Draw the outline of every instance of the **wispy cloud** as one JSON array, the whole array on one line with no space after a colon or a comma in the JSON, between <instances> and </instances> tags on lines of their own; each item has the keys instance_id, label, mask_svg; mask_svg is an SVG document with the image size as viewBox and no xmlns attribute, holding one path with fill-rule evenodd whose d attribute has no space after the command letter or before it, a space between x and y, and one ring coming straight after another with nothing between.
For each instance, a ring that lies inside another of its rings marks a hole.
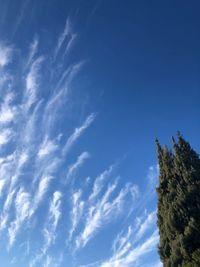
<instances>
[{"instance_id":1,"label":"wispy cloud","mask_svg":"<svg viewBox=\"0 0 200 267\"><path fill-rule=\"evenodd\" d=\"M103 262L100 266L101 267L119 267L121 266L126 267L130 267L137 263L141 258L141 257L150 252L154 250L158 243L159 237L157 229L153 234L148 237L145 241L135 247L132 247L131 242L131 240L126 240L122 251L120 254L116 254L111 257L108 261Z\"/></svg>"},{"instance_id":2,"label":"wispy cloud","mask_svg":"<svg viewBox=\"0 0 200 267\"><path fill-rule=\"evenodd\" d=\"M55 56L57 55L64 42L66 38L70 36L72 32L72 27L71 22L69 18L67 18L65 26L63 31L60 35L58 39L57 45L55 51Z\"/></svg>"},{"instance_id":3,"label":"wispy cloud","mask_svg":"<svg viewBox=\"0 0 200 267\"><path fill-rule=\"evenodd\" d=\"M44 230L43 228L44 241L45 239L44 244L42 250L43 254L45 255L48 249L55 241L56 235L56 231L59 220L61 216L61 205L62 193L59 191L55 191L53 195L53 197L50 203L50 204L47 221Z\"/></svg>"},{"instance_id":4,"label":"wispy cloud","mask_svg":"<svg viewBox=\"0 0 200 267\"><path fill-rule=\"evenodd\" d=\"M153 226L155 227L156 223L156 211L152 211L154 212L149 213L143 222L141 222L137 230L137 232L134 239L134 242L136 242L142 238L143 236L147 231L149 229Z\"/></svg>"},{"instance_id":5,"label":"wispy cloud","mask_svg":"<svg viewBox=\"0 0 200 267\"><path fill-rule=\"evenodd\" d=\"M11 139L13 137L14 131L13 133L12 129L8 128L4 129L2 129L0 135L0 146L7 144Z\"/></svg>"},{"instance_id":6,"label":"wispy cloud","mask_svg":"<svg viewBox=\"0 0 200 267\"><path fill-rule=\"evenodd\" d=\"M51 256L47 255L46 259L44 263L43 267L48 267L52 264L52 260L53 261Z\"/></svg>"},{"instance_id":7,"label":"wispy cloud","mask_svg":"<svg viewBox=\"0 0 200 267\"><path fill-rule=\"evenodd\" d=\"M118 184L118 179L116 179L114 183L112 185L108 185L107 189L103 195L97 200L93 204L89 203L89 204L86 217L85 225L83 230L80 235L76 238L76 246L77 248L84 247L93 236L94 236L96 232L106 224L118 216L123 210L123 204L125 203L127 195L130 194L132 186L131 185L127 185L123 188L120 191L116 196L113 196Z\"/></svg>"},{"instance_id":8,"label":"wispy cloud","mask_svg":"<svg viewBox=\"0 0 200 267\"><path fill-rule=\"evenodd\" d=\"M35 193L31 209L30 210L30 216L34 216L33 215L37 209L39 205L42 201L45 195L46 194L49 187L50 182L53 178L52 176L48 175L44 175L39 182L38 187Z\"/></svg>"},{"instance_id":9,"label":"wispy cloud","mask_svg":"<svg viewBox=\"0 0 200 267\"><path fill-rule=\"evenodd\" d=\"M58 145L55 143L56 142L48 139L50 138L46 137L45 138L39 149L38 153L38 157L41 158L45 158L43 157L47 156L53 152L54 152L58 149Z\"/></svg>"},{"instance_id":10,"label":"wispy cloud","mask_svg":"<svg viewBox=\"0 0 200 267\"><path fill-rule=\"evenodd\" d=\"M132 183L127 183L115 174L116 170L115 163L92 180L93 167L87 174L88 166L84 166L84 177L91 176L90 183L76 179L82 166L90 157L90 153L86 151L81 153L77 148L75 161L69 156L74 146L96 119L96 114L91 112L74 130L67 119L68 113L67 103L73 106L71 95L76 93L73 89L73 82L87 61L65 62L58 58L69 56L72 48L80 36L73 31L71 22L68 18L64 29L57 41L53 56L40 56L40 44L36 35L30 45L27 54L15 53L14 48L0 43L0 143L1 152L0 157L0 197L1 201L0 220L0 232L5 238L10 249L13 245L20 247L19 240L26 244L33 240L27 241L27 233L38 235L37 246L33 243L33 248L28 245L25 258L28 262L33 255L29 266L61 266L62 259L66 254L58 259L52 251L57 248L57 241L64 243L67 239L69 258L83 252L89 242L100 234L108 224L115 223L124 225L123 231L117 236L108 259L87 265L92 266L113 267L118 266L129 267L138 263L142 256L154 249L157 238L157 232L153 233L155 222L155 212L143 214L138 220L138 224L126 226L131 220L125 222L124 217L134 205L136 199L140 197L146 206L145 194L139 195L138 187ZM148 177L148 194L153 194L157 172L156 168L151 166ZM41 221L41 214L47 206L45 221ZM17 258L11 255L11 261L15 264L20 264ZM20 71L12 72L18 59L17 67L22 66ZM25 60L15 58L15 54L22 55ZM45 65L45 73L47 80L43 78L43 65ZM60 231L65 224L65 235ZM64 179L68 183L63 185L63 173L65 174ZM27 0L24 11L31 1ZM135 215L131 214L132 222ZM15 64L10 69L10 63ZM20 236L23 230L25 234ZM40 227L35 227L36 223Z\"/></svg>"},{"instance_id":11,"label":"wispy cloud","mask_svg":"<svg viewBox=\"0 0 200 267\"><path fill-rule=\"evenodd\" d=\"M106 170L102 173L96 178L94 183L92 192L90 196L89 197L89 201L91 201L95 199L98 195L105 184L105 180L108 179L112 172L114 168L114 165L111 165L108 170Z\"/></svg>"},{"instance_id":12,"label":"wispy cloud","mask_svg":"<svg viewBox=\"0 0 200 267\"><path fill-rule=\"evenodd\" d=\"M60 266L59 264L61 263L63 258L62 254L58 257L60 258L55 259L47 254L47 252L51 245L53 245L56 239L57 233L57 226L62 214L61 211L62 200L63 194L59 191L55 191L50 202L47 216L47 220L45 222L42 232L44 240L42 247L36 255L31 259L29 263L29 267L39 266L37 265L40 264L40 266L50 266L51 264L54 266Z\"/></svg>"},{"instance_id":13,"label":"wispy cloud","mask_svg":"<svg viewBox=\"0 0 200 267\"><path fill-rule=\"evenodd\" d=\"M44 60L44 57L40 56L42 57L37 58L32 64L29 72L26 77L26 84L25 99L26 107L28 110L35 101L36 101L37 97L37 92L39 81L38 81L40 76L39 72L41 65L41 64Z\"/></svg>"},{"instance_id":14,"label":"wispy cloud","mask_svg":"<svg viewBox=\"0 0 200 267\"><path fill-rule=\"evenodd\" d=\"M149 184L149 188L150 190L154 190L158 182L159 168L159 166L157 165L153 166L150 166L148 172L147 179Z\"/></svg>"},{"instance_id":15,"label":"wispy cloud","mask_svg":"<svg viewBox=\"0 0 200 267\"><path fill-rule=\"evenodd\" d=\"M19 29L21 24L22 24L22 20L23 21L25 16L28 12L26 12L30 2L31 2L30 0L27 0L23 1L23 3L21 7L20 5L19 15L18 15L16 20L15 23L13 31L13 35L15 35L15 34L18 30ZM31 8L29 8L29 12L31 11ZM30 12L29 15L30 17Z\"/></svg>"},{"instance_id":16,"label":"wispy cloud","mask_svg":"<svg viewBox=\"0 0 200 267\"><path fill-rule=\"evenodd\" d=\"M73 133L68 139L65 145L64 146L63 151L63 155L66 155L74 144L75 144L78 139L84 132L92 123L94 120L96 116L93 112L92 114L89 115L81 126L75 129Z\"/></svg>"},{"instance_id":17,"label":"wispy cloud","mask_svg":"<svg viewBox=\"0 0 200 267\"><path fill-rule=\"evenodd\" d=\"M159 237L156 228L156 211L152 212L148 213L147 212L139 218L137 218L135 225L132 226L130 225L125 233L121 232L121 233L117 235L116 239L114 240L112 250L113 250L113 254L110 259L98 265L101 267L117 267L121 266L130 267L134 265L138 266L137 264L142 257L146 254L154 250L157 245ZM152 266L150 261L148 266ZM142 264L140 263L139 267Z\"/></svg>"},{"instance_id":18,"label":"wispy cloud","mask_svg":"<svg viewBox=\"0 0 200 267\"><path fill-rule=\"evenodd\" d=\"M33 41L30 45L28 59L26 65L26 67L30 67L28 66L33 63L33 60L37 52L38 48L38 46L39 42L37 37L35 37Z\"/></svg>"},{"instance_id":19,"label":"wispy cloud","mask_svg":"<svg viewBox=\"0 0 200 267\"><path fill-rule=\"evenodd\" d=\"M13 121L15 117L17 112L17 108L16 107L12 105L13 95L14 94L10 93L6 95L2 104L1 103L0 112L0 125L2 124L4 125Z\"/></svg>"},{"instance_id":20,"label":"wispy cloud","mask_svg":"<svg viewBox=\"0 0 200 267\"><path fill-rule=\"evenodd\" d=\"M64 56L68 55L70 51L73 47L75 45L76 41L78 38L78 34L72 33L65 49Z\"/></svg>"},{"instance_id":21,"label":"wispy cloud","mask_svg":"<svg viewBox=\"0 0 200 267\"><path fill-rule=\"evenodd\" d=\"M0 43L0 68L3 67L4 67L10 63L12 59L13 50L12 47L4 45Z\"/></svg>"},{"instance_id":22,"label":"wispy cloud","mask_svg":"<svg viewBox=\"0 0 200 267\"><path fill-rule=\"evenodd\" d=\"M10 211L11 206L15 195L16 193L16 189L14 189L11 191L10 189L7 195L6 199L3 206L2 212L0 218L1 218L0 221L0 231L4 230L7 224L8 220L10 216L11 215L9 211Z\"/></svg>"},{"instance_id":23,"label":"wispy cloud","mask_svg":"<svg viewBox=\"0 0 200 267\"><path fill-rule=\"evenodd\" d=\"M73 234L76 229L77 226L79 222L81 217L82 217L84 208L84 204L85 204L83 200L81 200L81 196L82 192L83 191L79 190L75 192L73 192L71 199L72 197L72 204L71 217L72 225L69 232L69 240L71 240Z\"/></svg>"},{"instance_id":24,"label":"wispy cloud","mask_svg":"<svg viewBox=\"0 0 200 267\"><path fill-rule=\"evenodd\" d=\"M86 61L85 60L69 65L67 68L60 73L59 77L56 82L52 95L47 102L44 109L43 120L43 128L45 129L46 133L48 133L54 129L55 124L57 120L60 115L60 111L64 108L66 108L66 102L69 100L70 84L78 74L84 65ZM64 119L64 114L63 117Z\"/></svg>"},{"instance_id":25,"label":"wispy cloud","mask_svg":"<svg viewBox=\"0 0 200 267\"><path fill-rule=\"evenodd\" d=\"M29 193L27 192L22 188L20 188L20 189L17 193L15 203L15 209L16 217L15 221L12 222L8 230L9 238L9 246L12 246L16 238L16 236L18 232L25 220L29 217L29 213L31 205L31 197Z\"/></svg>"},{"instance_id":26,"label":"wispy cloud","mask_svg":"<svg viewBox=\"0 0 200 267\"><path fill-rule=\"evenodd\" d=\"M66 182L69 182L70 181L70 177L71 178L75 175L77 171L90 156L91 155L87 152L84 152L80 154L77 159L75 163L69 166L68 171L66 177Z\"/></svg>"},{"instance_id":27,"label":"wispy cloud","mask_svg":"<svg viewBox=\"0 0 200 267\"><path fill-rule=\"evenodd\" d=\"M4 179L0 179L0 199L2 195L2 191L3 192L6 185L6 180Z\"/></svg>"}]
</instances>

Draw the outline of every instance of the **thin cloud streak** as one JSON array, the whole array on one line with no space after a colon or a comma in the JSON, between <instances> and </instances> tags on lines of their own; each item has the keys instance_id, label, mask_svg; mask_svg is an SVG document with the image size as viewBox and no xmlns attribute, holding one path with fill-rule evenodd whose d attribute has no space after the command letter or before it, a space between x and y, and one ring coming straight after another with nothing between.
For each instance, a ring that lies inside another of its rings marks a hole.
<instances>
[{"instance_id":1,"label":"thin cloud streak","mask_svg":"<svg viewBox=\"0 0 200 267\"><path fill-rule=\"evenodd\" d=\"M47 193L50 183L50 182L53 178L53 177L48 175L44 175L39 182L37 190L34 196L32 207L30 211L30 217L33 216L33 215L37 209L39 205L43 200L43 197L44 199L46 193Z\"/></svg>"},{"instance_id":2,"label":"thin cloud streak","mask_svg":"<svg viewBox=\"0 0 200 267\"><path fill-rule=\"evenodd\" d=\"M10 123L11 122L13 122L17 113L17 107L16 107L12 105L12 101L14 97L12 93L8 93L5 97L3 103L1 104L0 111L0 126L3 125L3 126Z\"/></svg>"},{"instance_id":3,"label":"thin cloud streak","mask_svg":"<svg viewBox=\"0 0 200 267\"><path fill-rule=\"evenodd\" d=\"M11 139L14 134L15 133L11 130L13 129L8 128L6 129L2 129L0 135L0 146L7 144Z\"/></svg>"},{"instance_id":4,"label":"thin cloud streak","mask_svg":"<svg viewBox=\"0 0 200 267\"><path fill-rule=\"evenodd\" d=\"M116 179L114 183L112 185L108 185L108 186L104 194L100 197L93 203L89 203L87 210L87 214L84 227L83 230L76 239L76 249L83 248L85 247L88 242L96 233L100 229L112 220L120 215L123 211L123 205L125 204L128 194L130 194L131 196L132 187L131 185L127 185L123 188L122 188L118 194L114 197L113 196L116 190L118 183L118 179Z\"/></svg>"},{"instance_id":5,"label":"thin cloud streak","mask_svg":"<svg viewBox=\"0 0 200 267\"><path fill-rule=\"evenodd\" d=\"M53 197L50 204L48 215L48 217L45 228L43 229L44 243L42 250L43 254L45 255L49 247L55 242L56 236L57 235L56 232L58 223L61 217L61 210L62 198L62 194L60 191L56 191L55 193L54 191Z\"/></svg>"},{"instance_id":6,"label":"thin cloud streak","mask_svg":"<svg viewBox=\"0 0 200 267\"><path fill-rule=\"evenodd\" d=\"M41 159L47 156L52 154L54 152L58 150L58 145L55 143L56 142L48 139L50 138L46 137L45 138L39 149L38 153L38 157Z\"/></svg>"},{"instance_id":7,"label":"thin cloud streak","mask_svg":"<svg viewBox=\"0 0 200 267\"><path fill-rule=\"evenodd\" d=\"M87 159L90 158L90 154L88 152L84 152L80 154L77 159L75 163L69 166L68 171L66 177L66 183L70 182L70 179L73 178L73 177L76 173L78 169L82 166Z\"/></svg>"},{"instance_id":8,"label":"thin cloud streak","mask_svg":"<svg viewBox=\"0 0 200 267\"><path fill-rule=\"evenodd\" d=\"M44 60L44 57L40 56L42 57L37 58L32 64L29 72L26 77L26 88L25 95L26 109L29 109L36 100L37 98L37 93L39 76L39 72L41 65L41 64Z\"/></svg>"},{"instance_id":9,"label":"thin cloud streak","mask_svg":"<svg viewBox=\"0 0 200 267\"><path fill-rule=\"evenodd\" d=\"M67 154L79 138L84 132L92 123L94 120L96 116L93 112L92 114L89 115L84 122L79 128L76 128L72 134L68 139L65 145L64 146L62 153L64 155L62 156L67 155Z\"/></svg>"},{"instance_id":10,"label":"thin cloud streak","mask_svg":"<svg viewBox=\"0 0 200 267\"><path fill-rule=\"evenodd\" d=\"M89 197L89 201L93 201L98 195L101 191L103 187L106 184L104 183L106 179L108 179L112 172L114 168L114 165L111 165L108 170L106 170L102 173L96 178L94 183L92 192L90 196Z\"/></svg>"},{"instance_id":11,"label":"thin cloud streak","mask_svg":"<svg viewBox=\"0 0 200 267\"><path fill-rule=\"evenodd\" d=\"M11 222L10 226L8 230L9 240L9 247L11 247L15 241L16 240L16 236L22 225L29 216L29 213L31 205L31 197L29 193L24 190L25 189L20 188L20 189L17 193L15 203L15 207L16 217L15 221Z\"/></svg>"},{"instance_id":12,"label":"thin cloud streak","mask_svg":"<svg viewBox=\"0 0 200 267\"><path fill-rule=\"evenodd\" d=\"M55 51L55 57L56 57L65 40L67 37L71 35L72 29L71 22L69 18L67 18L65 26L63 31L60 35L58 39L57 45Z\"/></svg>"},{"instance_id":13,"label":"thin cloud streak","mask_svg":"<svg viewBox=\"0 0 200 267\"><path fill-rule=\"evenodd\" d=\"M28 68L30 65L31 64L33 63L33 60L38 50L38 48L39 42L37 37L35 37L33 41L30 45L28 59L26 64L26 68Z\"/></svg>"},{"instance_id":14,"label":"thin cloud streak","mask_svg":"<svg viewBox=\"0 0 200 267\"><path fill-rule=\"evenodd\" d=\"M69 233L69 241L71 241L73 234L74 233L79 222L83 214L85 202L82 200L81 199L82 192L80 189L79 191L73 192L72 197L72 203L71 218L72 224Z\"/></svg>"},{"instance_id":15,"label":"thin cloud streak","mask_svg":"<svg viewBox=\"0 0 200 267\"><path fill-rule=\"evenodd\" d=\"M103 262L100 266L101 267L119 267L121 266L126 267L130 267L137 263L141 258L143 256L148 253L149 253L154 250L158 243L159 239L158 230L154 231L152 235L149 236L146 240L135 247L132 247L130 239L126 240L124 247L122 251L115 254L107 261Z\"/></svg>"},{"instance_id":16,"label":"thin cloud streak","mask_svg":"<svg viewBox=\"0 0 200 267\"><path fill-rule=\"evenodd\" d=\"M12 59L13 51L12 47L4 45L1 42L0 45L0 69L6 66L10 63Z\"/></svg>"}]
</instances>

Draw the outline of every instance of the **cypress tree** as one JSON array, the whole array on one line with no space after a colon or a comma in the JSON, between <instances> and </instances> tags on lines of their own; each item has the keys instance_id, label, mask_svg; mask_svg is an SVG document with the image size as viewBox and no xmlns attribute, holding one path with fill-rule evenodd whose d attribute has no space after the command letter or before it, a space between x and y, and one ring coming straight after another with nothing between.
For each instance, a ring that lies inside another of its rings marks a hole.
<instances>
[{"instance_id":1,"label":"cypress tree","mask_svg":"<svg viewBox=\"0 0 200 267\"><path fill-rule=\"evenodd\" d=\"M200 267L200 159L198 154L193 150L188 142L179 134L177 142L173 137L173 154L166 146L162 148L156 139L159 168L159 186L157 187L158 201L157 222L160 235L159 254L164 267Z\"/></svg>"}]
</instances>

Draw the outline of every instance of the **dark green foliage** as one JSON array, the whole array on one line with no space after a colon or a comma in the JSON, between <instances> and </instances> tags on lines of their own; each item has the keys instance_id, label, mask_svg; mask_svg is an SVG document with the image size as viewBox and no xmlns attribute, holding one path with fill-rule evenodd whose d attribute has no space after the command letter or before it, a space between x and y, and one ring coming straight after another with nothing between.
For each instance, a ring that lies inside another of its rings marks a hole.
<instances>
[{"instance_id":1,"label":"dark green foliage","mask_svg":"<svg viewBox=\"0 0 200 267\"><path fill-rule=\"evenodd\" d=\"M178 142L173 137L173 154L166 146L162 148L157 140L157 146L159 167L160 171L159 180L159 185L157 189L158 197L158 203L157 222L159 229L160 236L159 251L160 258L164 265L164 267L195 267L200 266L200 159L198 154L191 148L189 143L184 140L182 136L178 133Z\"/></svg>"}]
</instances>

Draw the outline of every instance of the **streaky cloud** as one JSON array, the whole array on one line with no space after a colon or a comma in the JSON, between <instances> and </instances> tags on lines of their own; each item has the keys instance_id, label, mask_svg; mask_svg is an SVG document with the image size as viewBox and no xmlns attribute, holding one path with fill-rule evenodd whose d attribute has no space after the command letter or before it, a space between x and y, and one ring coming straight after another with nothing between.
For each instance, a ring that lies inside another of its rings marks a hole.
<instances>
[{"instance_id":1,"label":"streaky cloud","mask_svg":"<svg viewBox=\"0 0 200 267\"><path fill-rule=\"evenodd\" d=\"M89 153L85 151L86 152L82 152L78 157L75 163L69 166L68 171L66 177L66 182L70 182L70 178L72 178L80 167L81 167L88 158L90 158L90 154Z\"/></svg>"},{"instance_id":2,"label":"streaky cloud","mask_svg":"<svg viewBox=\"0 0 200 267\"><path fill-rule=\"evenodd\" d=\"M26 81L25 100L25 105L27 110L34 104L37 98L37 91L39 83L39 79L40 75L39 72L41 65L44 60L44 58L45 57L41 56L35 60L32 64L28 73L26 77Z\"/></svg>"},{"instance_id":3,"label":"streaky cloud","mask_svg":"<svg viewBox=\"0 0 200 267\"><path fill-rule=\"evenodd\" d=\"M73 47L75 44L78 37L78 34L72 33L70 38L68 42L64 52L64 56L67 56L68 55L70 51Z\"/></svg>"},{"instance_id":4,"label":"streaky cloud","mask_svg":"<svg viewBox=\"0 0 200 267\"><path fill-rule=\"evenodd\" d=\"M29 53L27 62L25 66L27 69L30 65L31 63L32 65L35 55L36 55L38 50L38 46L39 42L37 37L35 35L35 37L31 43L29 49Z\"/></svg>"},{"instance_id":5,"label":"streaky cloud","mask_svg":"<svg viewBox=\"0 0 200 267\"><path fill-rule=\"evenodd\" d=\"M69 137L65 145L64 146L62 153L64 155L65 155L69 152L72 147L76 142L78 139L84 132L92 123L94 120L96 116L96 115L97 114L93 113L89 115L81 126L75 129L71 136Z\"/></svg>"},{"instance_id":6,"label":"streaky cloud","mask_svg":"<svg viewBox=\"0 0 200 267\"><path fill-rule=\"evenodd\" d=\"M98 231L108 223L115 218L117 218L123 211L123 205L126 201L126 198L128 194L130 194L131 189L131 185L127 185L123 188L120 191L115 197L112 197L112 196L116 190L118 183L118 177L113 184L108 185L108 186L104 194L93 203L88 202L89 204L87 210L87 214L84 227L83 230L76 239L76 249L82 248L85 247L88 242L96 233Z\"/></svg>"},{"instance_id":7,"label":"streaky cloud","mask_svg":"<svg viewBox=\"0 0 200 267\"><path fill-rule=\"evenodd\" d=\"M93 187L92 192L89 197L89 201L93 201L98 195L101 191L104 185L105 180L108 179L112 172L114 168L114 165L111 165L108 170L106 170L98 176L95 180Z\"/></svg>"},{"instance_id":8,"label":"streaky cloud","mask_svg":"<svg viewBox=\"0 0 200 267\"><path fill-rule=\"evenodd\" d=\"M104 262L99 266L101 267L119 267L121 266L126 267L130 267L134 264L136 265L137 263L141 258L143 256L148 253L149 253L154 250L158 243L159 239L158 231L156 229L145 241L141 243L134 247L133 247L130 238L129 240L130 234L123 238L125 238L124 244L122 250L118 251L108 260Z\"/></svg>"},{"instance_id":9,"label":"streaky cloud","mask_svg":"<svg viewBox=\"0 0 200 267\"><path fill-rule=\"evenodd\" d=\"M9 240L9 247L11 247L15 241L16 237L17 234L22 225L29 216L30 209L31 205L31 197L29 193L27 192L22 188L20 188L20 189L17 193L15 203L15 209L16 217L15 221L11 222L10 226L8 230Z\"/></svg>"},{"instance_id":10,"label":"streaky cloud","mask_svg":"<svg viewBox=\"0 0 200 267\"><path fill-rule=\"evenodd\" d=\"M10 128L5 128L7 129L2 129L0 135L0 146L7 144L12 138L14 134L13 130Z\"/></svg>"},{"instance_id":11,"label":"streaky cloud","mask_svg":"<svg viewBox=\"0 0 200 267\"><path fill-rule=\"evenodd\" d=\"M71 200L72 198L72 203L71 218L72 224L69 233L69 241L71 240L74 232L75 231L78 224L83 214L85 202L82 200L81 199L82 192L80 189L77 191L72 193Z\"/></svg>"},{"instance_id":12,"label":"streaky cloud","mask_svg":"<svg viewBox=\"0 0 200 267\"><path fill-rule=\"evenodd\" d=\"M13 121L17 113L17 108L14 106L12 104L13 97L14 97L12 93L8 93L5 97L3 102L0 108L0 125L4 125L9 123Z\"/></svg>"},{"instance_id":13,"label":"streaky cloud","mask_svg":"<svg viewBox=\"0 0 200 267\"><path fill-rule=\"evenodd\" d=\"M40 159L45 157L54 152L58 149L58 146L55 141L51 140L50 141L48 137L45 137L45 138L39 149L38 154L38 156Z\"/></svg>"},{"instance_id":14,"label":"streaky cloud","mask_svg":"<svg viewBox=\"0 0 200 267\"><path fill-rule=\"evenodd\" d=\"M44 197L48 190L50 182L53 178L52 176L48 175L43 175L39 182L38 186L33 199L33 203L31 208L30 211L30 218L34 214L39 206L39 205L43 200Z\"/></svg>"},{"instance_id":15,"label":"streaky cloud","mask_svg":"<svg viewBox=\"0 0 200 267\"><path fill-rule=\"evenodd\" d=\"M56 191L53 193L53 197L50 203L48 214L47 221L43 230L44 242L42 249L43 254L45 255L48 249L55 241L57 233L56 232L57 226L59 221L61 217L61 210L62 198L62 194L60 191Z\"/></svg>"},{"instance_id":16,"label":"streaky cloud","mask_svg":"<svg viewBox=\"0 0 200 267\"><path fill-rule=\"evenodd\" d=\"M63 31L60 35L58 39L57 44L55 51L55 55L56 57L58 53L64 42L66 38L67 37L71 35L72 29L71 22L69 18L67 18L66 21L65 26Z\"/></svg>"},{"instance_id":17,"label":"streaky cloud","mask_svg":"<svg viewBox=\"0 0 200 267\"><path fill-rule=\"evenodd\" d=\"M11 214L10 213L10 209L13 202L14 197L16 193L16 189L14 189L11 191L10 189L8 193L5 201L3 207L0 217L0 232L6 228L9 218Z\"/></svg>"},{"instance_id":18,"label":"streaky cloud","mask_svg":"<svg viewBox=\"0 0 200 267\"><path fill-rule=\"evenodd\" d=\"M12 59L13 49L11 46L7 46L1 43L0 44L0 68L2 68L6 66L10 63Z\"/></svg>"}]
</instances>

